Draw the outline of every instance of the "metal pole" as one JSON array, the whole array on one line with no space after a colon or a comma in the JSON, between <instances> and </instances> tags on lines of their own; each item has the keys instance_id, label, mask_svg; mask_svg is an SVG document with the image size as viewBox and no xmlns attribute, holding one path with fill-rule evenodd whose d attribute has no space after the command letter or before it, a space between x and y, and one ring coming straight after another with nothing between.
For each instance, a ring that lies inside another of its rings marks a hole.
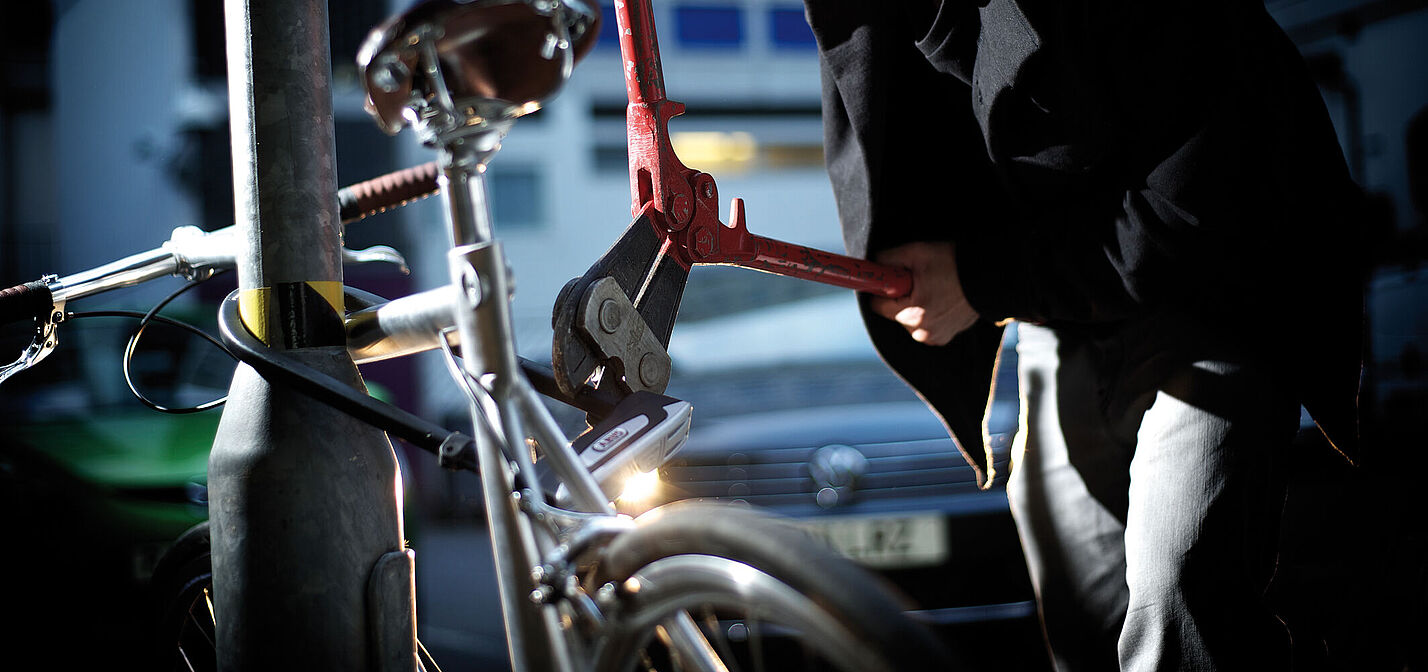
<instances>
[{"instance_id":1,"label":"metal pole","mask_svg":"<svg viewBox=\"0 0 1428 672\"><path fill-rule=\"evenodd\" d=\"M391 445L379 431L291 391L270 386L250 368L239 367L210 457L209 475L214 597L219 667L224 670L317 669L351 670L416 668L412 557L403 547L400 479ZM336 191L326 5L324 0L225 0L235 191L240 244L239 269L240 312L244 326L271 347L284 349L307 364L360 386L361 380L345 349L342 316L340 233Z\"/></svg>"}]
</instances>

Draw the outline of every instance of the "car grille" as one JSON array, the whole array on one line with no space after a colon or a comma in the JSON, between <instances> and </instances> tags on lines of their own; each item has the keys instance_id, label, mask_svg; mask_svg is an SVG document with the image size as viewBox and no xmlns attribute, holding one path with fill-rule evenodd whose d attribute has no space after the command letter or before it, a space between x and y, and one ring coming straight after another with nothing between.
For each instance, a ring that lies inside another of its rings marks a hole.
<instances>
[{"instance_id":1,"label":"car grille","mask_svg":"<svg viewBox=\"0 0 1428 672\"><path fill-rule=\"evenodd\" d=\"M670 499L705 498L740 500L756 505L774 508L813 503L820 487L811 476L809 464L815 452L824 445L727 452L688 450L662 468L662 480ZM857 479L856 487L840 499L840 503L912 498L939 498L979 492L974 473L948 438L852 444L866 459L866 471ZM997 469L1005 474L1006 450L997 450Z\"/></svg>"}]
</instances>

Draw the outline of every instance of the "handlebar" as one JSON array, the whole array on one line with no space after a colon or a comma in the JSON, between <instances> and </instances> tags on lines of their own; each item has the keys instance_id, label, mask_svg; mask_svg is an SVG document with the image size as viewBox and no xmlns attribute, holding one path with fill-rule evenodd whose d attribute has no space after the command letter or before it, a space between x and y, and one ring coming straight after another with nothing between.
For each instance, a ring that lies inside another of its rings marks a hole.
<instances>
[{"instance_id":1,"label":"handlebar","mask_svg":"<svg viewBox=\"0 0 1428 672\"><path fill-rule=\"evenodd\" d=\"M65 277L49 277L0 291L0 325L31 319L45 319L56 305L78 298L143 283L156 278L177 275L193 279L207 278L217 271L232 268L235 262L234 228L230 226L209 233L191 225L174 229L171 239L158 248L130 256L102 266ZM344 225L436 193L439 189L436 163L430 162L344 187L338 191L339 213Z\"/></svg>"},{"instance_id":2,"label":"handlebar","mask_svg":"<svg viewBox=\"0 0 1428 672\"><path fill-rule=\"evenodd\" d=\"M14 362L0 365L0 382L35 365L56 349L56 327L66 319L65 306L69 300L135 285L166 276L181 276L192 281L205 280L236 265L236 227L230 226L209 233L191 225L174 229L170 239L159 247L69 276L49 276L0 291L0 326L28 320L33 321L35 328L31 342ZM343 225L435 193L440 187L435 163L429 163L345 187L338 192L339 213ZM344 248L344 258L355 261L390 261L406 267L400 254L389 248L379 246L355 253Z\"/></svg>"}]
</instances>

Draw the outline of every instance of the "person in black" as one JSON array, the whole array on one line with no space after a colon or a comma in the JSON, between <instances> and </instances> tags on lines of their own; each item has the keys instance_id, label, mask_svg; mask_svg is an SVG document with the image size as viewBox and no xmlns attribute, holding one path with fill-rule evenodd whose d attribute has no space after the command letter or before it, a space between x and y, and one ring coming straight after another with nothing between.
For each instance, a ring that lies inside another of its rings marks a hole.
<instances>
[{"instance_id":1,"label":"person in black","mask_svg":"<svg viewBox=\"0 0 1428 672\"><path fill-rule=\"evenodd\" d=\"M849 252L912 269L914 290L904 299L863 298L865 322L881 354L938 412L986 487L996 476L978 445L1003 323L1016 320L1023 416L1007 487L1052 656L1059 670L1288 669L1290 636L1263 597L1274 570L1276 531L1285 491L1283 462L1305 406L1338 451L1355 456L1362 314L1356 221L1362 195L1350 178L1325 108L1296 49L1258 2L1207 0L1151 3L1011 0L805 1L806 14L819 44L826 159Z\"/></svg>"}]
</instances>

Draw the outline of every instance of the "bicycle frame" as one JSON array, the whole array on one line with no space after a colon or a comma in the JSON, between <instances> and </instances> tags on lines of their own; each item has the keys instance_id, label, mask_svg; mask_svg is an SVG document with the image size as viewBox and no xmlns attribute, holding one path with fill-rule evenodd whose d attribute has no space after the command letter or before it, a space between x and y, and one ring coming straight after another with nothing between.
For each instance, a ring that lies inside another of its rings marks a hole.
<instances>
[{"instance_id":1,"label":"bicycle frame","mask_svg":"<svg viewBox=\"0 0 1428 672\"><path fill-rule=\"evenodd\" d=\"M551 529L532 526L528 513L547 523L564 522L568 534L589 536L584 525L608 526L612 523L551 508L534 476L536 469L527 444L531 440L568 491L577 510L612 518L611 493L605 492L578 457L524 375L515 352L510 310L509 270L494 234L482 177L486 165L511 123L498 111L491 123L468 107L463 114L439 71L427 79L435 93L432 114L418 113L415 117L447 121L414 124L425 144L438 146L443 198L454 247L448 256L455 329L463 346L463 370L452 372L468 395L476 439L476 450L493 547L507 551L495 553L498 586L513 665L521 671L531 662L541 669L574 670L572 653L563 643L559 612L553 604L540 604L538 625L521 615L533 596L525 587L533 573L556 564L570 547L558 547ZM691 661L705 657L708 647L686 616L667 628ZM436 67L434 52L428 53L427 67ZM703 669L717 669L714 662L704 662ZM444 334L437 341L447 346Z\"/></svg>"}]
</instances>

